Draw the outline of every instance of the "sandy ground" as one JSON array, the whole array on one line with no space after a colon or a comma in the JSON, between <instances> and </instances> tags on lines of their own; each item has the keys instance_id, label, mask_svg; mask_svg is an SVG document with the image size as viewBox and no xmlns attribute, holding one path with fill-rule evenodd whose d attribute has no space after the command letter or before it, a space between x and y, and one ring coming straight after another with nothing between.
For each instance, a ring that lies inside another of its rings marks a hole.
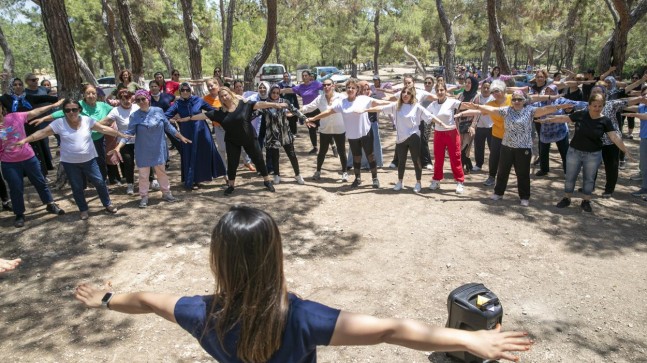
<instances>
[{"instance_id":1,"label":"sandy ground","mask_svg":"<svg viewBox=\"0 0 647 363\"><path fill-rule=\"evenodd\" d=\"M69 189L54 194L68 214L58 218L47 214L32 187L27 188L27 227L20 229L12 228L13 216L5 211L0 219L0 255L6 258L23 257L24 263L17 271L0 277L0 353L5 362L201 362L212 361L195 340L180 328L154 316L131 316L108 311L86 310L71 297L77 283L111 281L116 292L147 290L186 295L207 294L214 290L207 258L210 231L220 216L234 203L260 207L275 217L283 235L289 288L300 296L346 310L380 316L418 319L439 327L446 323L448 292L467 282L481 282L498 295L504 308L503 328L528 330L537 343L530 352L520 354L523 362L645 362L647 323L645 279L647 204L628 194L639 186L627 178L638 170L635 161L622 173L614 198L593 200L594 214L582 213L578 203L562 211L553 206L560 198L564 182L556 151L551 154L552 170L548 177L533 178L530 208L519 207L514 176L503 201L490 202L491 187L482 186L487 174L481 171L467 176L465 194L456 195L447 160L441 190L413 194L414 174L410 166L405 173L405 190L392 191L398 173L386 168L378 171L382 187L377 191L366 184L356 190L339 181L338 160L327 157L320 182L311 181L316 157L307 153L311 146L303 128L297 140L298 157L307 185L296 185L286 156L280 157L284 177L275 194L263 190L261 177L241 169L235 194L226 199L222 181L214 181L198 191L186 192L179 186L179 157L173 152L171 176L174 194L182 201L172 204L161 202L159 192L151 195L151 205L145 210L137 208L139 198L126 196L124 187L113 190L112 196L120 211L115 215L104 214L94 191L86 192L92 210L90 220L81 222ZM451 362L444 354L381 345L368 347L321 347L318 354L320 362ZM386 166L394 151L394 133L385 121L380 125ZM428 185L432 174L423 172L423 187ZM637 156L638 140L627 142ZM597 186L605 181L602 168Z\"/></svg>"}]
</instances>

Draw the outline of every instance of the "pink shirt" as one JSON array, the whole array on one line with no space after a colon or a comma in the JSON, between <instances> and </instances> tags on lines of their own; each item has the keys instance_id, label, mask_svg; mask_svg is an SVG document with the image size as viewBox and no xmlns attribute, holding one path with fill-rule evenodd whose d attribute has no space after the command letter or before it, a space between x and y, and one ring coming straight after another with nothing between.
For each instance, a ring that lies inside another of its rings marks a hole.
<instances>
[{"instance_id":1,"label":"pink shirt","mask_svg":"<svg viewBox=\"0 0 647 363\"><path fill-rule=\"evenodd\" d=\"M0 125L0 162L21 162L30 159L35 156L34 152L30 144L26 144L21 147L12 145L26 137L25 127L24 126L27 121L28 112L18 112L14 113L11 113L4 116L4 124Z\"/></svg>"}]
</instances>

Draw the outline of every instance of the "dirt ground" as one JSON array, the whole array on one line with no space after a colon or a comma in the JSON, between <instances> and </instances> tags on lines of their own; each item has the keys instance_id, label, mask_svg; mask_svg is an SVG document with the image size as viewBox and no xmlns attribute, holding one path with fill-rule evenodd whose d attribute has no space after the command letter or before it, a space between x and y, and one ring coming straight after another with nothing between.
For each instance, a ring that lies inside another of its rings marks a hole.
<instances>
[{"instance_id":1,"label":"dirt ground","mask_svg":"<svg viewBox=\"0 0 647 363\"><path fill-rule=\"evenodd\" d=\"M327 157L320 182L312 181L316 157L307 153L311 147L304 128L297 139L298 158L307 185L297 185L286 157L281 153L282 181L273 195L262 188L262 180L255 173L239 170L238 186L233 196L223 197L223 182L218 180L197 191L185 192L179 182L179 157L172 151L172 191L182 201L172 204L161 202L159 192L152 194L149 208L138 209L138 198L126 196L124 186L111 192L119 211L116 215L105 215L94 190L86 192L91 210L89 221L80 221L69 188L55 193L55 198L68 213L58 218L47 214L32 187L27 187L27 227L12 228L13 216L5 211L0 218L0 256L25 260L19 270L0 277L0 354L8 362L202 362L213 361L188 333L158 317L126 315L108 311L85 309L71 297L77 283L111 281L116 292L146 290L186 295L209 294L214 288L208 265L209 234L218 219L231 205L242 204L263 208L277 220L283 237L289 289L305 298L350 311L420 320L441 327L447 320L447 297L450 291L467 282L481 282L498 295L504 308L503 329L527 330L537 342L531 351L520 354L522 362L635 362L647 360L647 318L645 281L647 242L647 203L629 195L639 184L628 180L637 170L637 162L628 163L612 199L594 198L592 215L581 212L577 196L574 205L561 211L555 208L563 187L563 175L556 149L551 154L552 172L546 177L532 179L531 207L520 207L513 176L503 201L493 202L487 198L493 190L482 185L488 173L479 172L466 176L465 194L456 195L447 160L441 190L429 191L430 171L423 171L423 193L413 194L414 173L410 164L405 175L405 190L393 192L397 171L386 168L378 170L382 187L376 191L367 183L355 191L339 181L338 160ZM381 345L366 347L320 347L318 353L319 362L452 362L443 354ZM385 166L389 164L394 150L394 133L386 121L380 124ZM631 140L626 144L638 156L638 140ZM601 168L598 187L606 178ZM371 180L364 170L364 181Z\"/></svg>"}]
</instances>

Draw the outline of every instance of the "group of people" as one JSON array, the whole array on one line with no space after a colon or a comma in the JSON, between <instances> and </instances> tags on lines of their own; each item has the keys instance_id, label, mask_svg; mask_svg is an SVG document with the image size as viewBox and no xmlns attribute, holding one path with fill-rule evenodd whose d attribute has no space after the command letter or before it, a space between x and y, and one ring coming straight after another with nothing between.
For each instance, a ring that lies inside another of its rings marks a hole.
<instances>
[{"instance_id":1,"label":"group of people","mask_svg":"<svg viewBox=\"0 0 647 363\"><path fill-rule=\"evenodd\" d=\"M521 206L529 206L531 161L533 154L540 167L535 175L540 178L549 172L549 153L552 142L557 145L566 177L564 199L556 205L565 208L569 203L581 167L584 177L582 209L588 212L600 160L604 162L606 174L605 197L612 194L627 152L620 133L623 117L644 118L646 75L620 85L611 75L613 68L597 79L589 73L551 82L546 71L538 70L529 87L508 87L504 81L509 78L494 68L490 77L480 82L471 75L460 85L447 85L442 77L426 77L423 89L416 89L414 76L405 76L400 90L382 85L378 75L371 84L352 78L345 83L345 93L339 93L330 77L315 78L308 70L303 72L304 83L295 86L287 72L277 85L261 82L255 92L243 92L242 82L223 77L217 67L212 78L206 82L208 94L202 97L195 96L191 84L179 82L179 72L175 71L169 81L158 71L146 91L135 84L129 71L121 72L113 100L101 101L101 91L91 85L84 86L82 100L59 100L42 86L28 94L19 78L12 79L12 92L2 96L0 156L4 178L0 186L3 208L10 209L8 198L12 200L16 227L24 226L23 175L27 175L52 214L64 213L54 202L46 182L47 171L53 169L51 153L45 140L54 133L60 145L60 163L69 181L82 219L90 217L83 193L88 181L94 186L106 211L114 213L118 210L111 201L107 185L125 179L127 194L134 195L134 169L138 169L140 207L147 208L149 189L161 189L163 201L174 202L166 170L169 160L168 138L181 157L181 181L187 190L197 189L204 183L223 176L226 186L225 195L233 194L239 163L263 176L264 187L272 193L281 181L279 153L282 148L289 159L297 184L304 184L294 144L298 124L306 124L313 148L309 153L317 154L314 181L320 180L324 161L331 145L339 161L342 182L349 181L348 171L353 171L352 189L362 185L361 169L370 169L373 188L380 188L376 169L382 166L382 150L378 125L380 112L386 114L396 133L396 147L391 167L397 167L398 177L394 190L403 190L407 156L411 155L416 178L413 192L421 192L423 167L434 168L430 190L440 189L446 151L456 185L456 193L463 193L465 174L484 168L486 144L490 151L486 186L494 185L493 201L501 199L505 193L511 169L515 169ZM575 132L569 146L568 121L575 122ZM24 78L37 85L38 78L29 74ZM647 195L647 186L643 186L635 195ZM433 154L428 148L433 129ZM642 91L632 91L642 85ZM475 163L471 157L473 147Z\"/></svg>"}]
</instances>

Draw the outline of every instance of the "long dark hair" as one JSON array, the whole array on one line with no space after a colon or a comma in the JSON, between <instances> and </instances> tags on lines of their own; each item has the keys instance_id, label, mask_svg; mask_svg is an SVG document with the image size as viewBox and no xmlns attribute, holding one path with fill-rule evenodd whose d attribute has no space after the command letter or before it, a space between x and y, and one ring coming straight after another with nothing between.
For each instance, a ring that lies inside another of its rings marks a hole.
<instances>
[{"instance_id":1,"label":"long dark hair","mask_svg":"<svg viewBox=\"0 0 647 363\"><path fill-rule=\"evenodd\" d=\"M225 335L238 326L240 331L236 354L239 359L245 362L265 362L279 349L288 314L288 294L283 268L283 256L281 236L276 223L270 215L258 209L242 206L233 206L219 221L212 232L210 252L210 265L216 281L216 287L209 314L209 322L205 331L214 329L221 345L224 346Z\"/></svg>"}]
</instances>

